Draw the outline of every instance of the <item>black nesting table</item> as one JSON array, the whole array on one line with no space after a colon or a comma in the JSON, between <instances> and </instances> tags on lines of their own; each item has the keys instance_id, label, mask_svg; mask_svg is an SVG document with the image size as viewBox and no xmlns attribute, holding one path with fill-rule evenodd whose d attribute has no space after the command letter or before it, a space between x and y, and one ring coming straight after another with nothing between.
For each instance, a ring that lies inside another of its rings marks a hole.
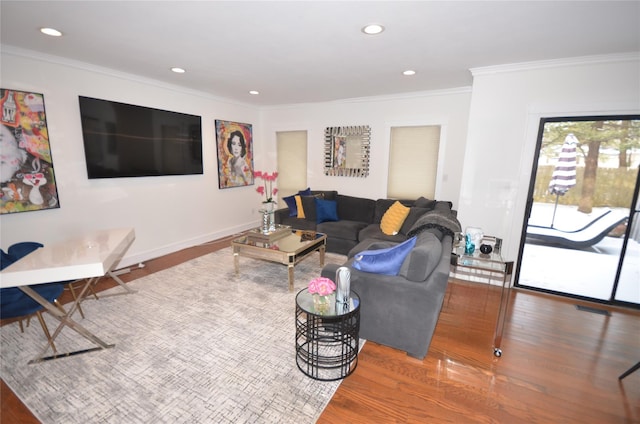
<instances>
[{"instance_id":1,"label":"black nesting table","mask_svg":"<svg viewBox=\"0 0 640 424\"><path fill-rule=\"evenodd\" d=\"M358 360L360 316L360 298L355 292L351 291L349 303L336 305L334 301L326 312L319 312L315 310L312 296L305 287L296 295L296 362L299 369L306 375L316 380L331 381L342 379L348 376L356 369Z\"/></svg>"}]
</instances>

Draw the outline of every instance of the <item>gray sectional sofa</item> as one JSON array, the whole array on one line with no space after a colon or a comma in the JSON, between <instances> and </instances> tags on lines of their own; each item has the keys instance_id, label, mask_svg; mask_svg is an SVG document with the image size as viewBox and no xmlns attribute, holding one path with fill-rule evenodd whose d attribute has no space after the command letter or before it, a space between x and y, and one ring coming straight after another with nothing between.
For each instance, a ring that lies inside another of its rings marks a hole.
<instances>
[{"instance_id":1,"label":"gray sectional sofa","mask_svg":"<svg viewBox=\"0 0 640 424\"><path fill-rule=\"evenodd\" d=\"M382 199L374 200L366 198L342 195L335 191L310 191L308 196L300 196L305 213L305 218L297 218L297 214L289 208L283 208L275 211L275 220L276 224L288 225L295 229L308 230L313 230L327 234L327 251L346 255L361 242L368 239L373 239L396 242L401 242L407 239L407 235L421 216L430 211L449 213L453 212L451 202L430 200L423 198L415 200L398 200L403 204L411 209L400 230L397 235L387 235L382 232L380 225L383 215L396 199ZM336 201L338 220L318 222L315 199Z\"/></svg>"},{"instance_id":2,"label":"gray sectional sofa","mask_svg":"<svg viewBox=\"0 0 640 424\"><path fill-rule=\"evenodd\" d=\"M385 212L396 200L382 199L375 200L341 195L336 192L316 191L300 198L305 211L305 219L292 216L288 208L276 211L276 222L298 229L316 230L327 234L327 251L348 255L345 264L327 264L322 271L322 276L334 280L339 266L349 266L351 273L351 288L360 296L361 306L360 336L364 339L405 351L411 356L422 359L427 353L441 309L448 281L453 237L454 233L461 230L455 211L451 209L451 203L424 199L400 201L411 210L396 235L385 235L380 228L380 223ZM378 272L368 272L356 263L368 254L398 246L412 237L416 238L414 246L404 258L396 276ZM314 196L335 200L337 204L337 220L319 222L313 207L316 203Z\"/></svg>"}]
</instances>

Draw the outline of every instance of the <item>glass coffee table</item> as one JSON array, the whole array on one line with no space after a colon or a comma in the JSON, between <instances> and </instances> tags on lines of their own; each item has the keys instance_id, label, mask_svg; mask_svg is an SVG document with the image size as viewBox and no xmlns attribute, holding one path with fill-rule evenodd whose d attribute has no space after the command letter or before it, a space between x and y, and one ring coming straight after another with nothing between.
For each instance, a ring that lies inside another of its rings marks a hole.
<instances>
[{"instance_id":1,"label":"glass coffee table","mask_svg":"<svg viewBox=\"0 0 640 424\"><path fill-rule=\"evenodd\" d=\"M356 369L358 362L360 315L360 299L356 292L351 291L349 301L344 303L336 304L335 297L327 310L318 311L314 305L313 296L306 287L296 295L296 365L307 376L317 380L326 381L332 381L342 379L349 375Z\"/></svg>"},{"instance_id":2,"label":"glass coffee table","mask_svg":"<svg viewBox=\"0 0 640 424\"><path fill-rule=\"evenodd\" d=\"M294 285L294 266L313 252L318 251L320 258L320 267L324 266L324 258L326 246L326 234L303 230L298 230L287 228L277 239L271 240L258 232L258 230L251 230L245 235L231 241L236 275L240 272L239 261L240 256L269 261L287 265L288 269L289 291L293 291Z\"/></svg>"}]
</instances>

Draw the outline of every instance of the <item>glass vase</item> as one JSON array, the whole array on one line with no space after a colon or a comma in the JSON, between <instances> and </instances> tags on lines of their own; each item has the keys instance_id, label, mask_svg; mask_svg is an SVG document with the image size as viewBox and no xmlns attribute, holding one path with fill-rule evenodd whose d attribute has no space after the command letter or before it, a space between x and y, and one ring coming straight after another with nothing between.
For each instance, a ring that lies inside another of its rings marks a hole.
<instances>
[{"instance_id":1,"label":"glass vase","mask_svg":"<svg viewBox=\"0 0 640 424\"><path fill-rule=\"evenodd\" d=\"M316 293L312 295L313 299L314 309L316 313L321 314L325 314L329 312L332 306L335 302L335 295L334 293L327 295L322 296Z\"/></svg>"},{"instance_id":2,"label":"glass vase","mask_svg":"<svg viewBox=\"0 0 640 424\"><path fill-rule=\"evenodd\" d=\"M348 305L350 301L350 277L351 273L349 268L344 266L338 268L336 272L336 304L344 304Z\"/></svg>"},{"instance_id":3,"label":"glass vase","mask_svg":"<svg viewBox=\"0 0 640 424\"><path fill-rule=\"evenodd\" d=\"M262 207L259 211L262 213L262 217L261 232L264 234L269 234L275 230L275 219L274 215L275 207L275 202L263 202Z\"/></svg>"}]
</instances>

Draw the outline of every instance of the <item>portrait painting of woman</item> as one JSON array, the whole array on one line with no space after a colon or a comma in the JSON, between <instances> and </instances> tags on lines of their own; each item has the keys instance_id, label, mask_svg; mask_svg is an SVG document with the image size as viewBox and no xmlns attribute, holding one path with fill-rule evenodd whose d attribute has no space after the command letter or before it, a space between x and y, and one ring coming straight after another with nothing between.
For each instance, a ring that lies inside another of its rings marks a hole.
<instances>
[{"instance_id":1,"label":"portrait painting of woman","mask_svg":"<svg viewBox=\"0 0 640 424\"><path fill-rule=\"evenodd\" d=\"M252 185L254 184L253 168L252 129L251 124L247 124L228 121L215 120L216 130L219 182L219 188L225 188Z\"/></svg>"}]
</instances>

